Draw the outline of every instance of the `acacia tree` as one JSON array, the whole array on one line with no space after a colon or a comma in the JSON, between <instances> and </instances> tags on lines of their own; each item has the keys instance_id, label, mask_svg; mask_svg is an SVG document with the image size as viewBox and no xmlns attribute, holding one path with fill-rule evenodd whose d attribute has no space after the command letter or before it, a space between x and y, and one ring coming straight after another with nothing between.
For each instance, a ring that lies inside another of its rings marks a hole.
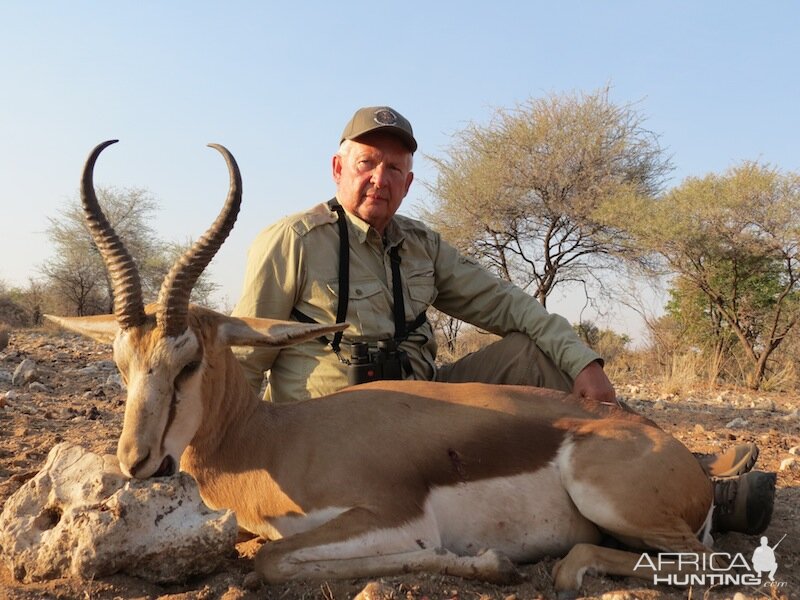
<instances>
[{"instance_id":1,"label":"acacia tree","mask_svg":"<svg viewBox=\"0 0 800 600\"><path fill-rule=\"evenodd\" d=\"M113 312L113 288L102 259L85 224L85 217L79 200L75 199L67 204L56 217L48 218L47 234L55 250L55 256L39 268L46 279L67 302L74 314L82 315ZM151 194L146 190L138 188L121 189L102 187L96 190L98 200L107 218L137 262L141 272L146 272L146 266L161 252L160 244L151 225L157 206ZM145 287L145 294L153 291ZM150 278L143 276L143 283Z\"/></svg>"},{"instance_id":2,"label":"acacia tree","mask_svg":"<svg viewBox=\"0 0 800 600\"><path fill-rule=\"evenodd\" d=\"M94 256L85 248L81 248L76 244L60 247L54 257L41 265L40 271L50 286L63 303L66 310L73 315L84 316L106 312L108 302L105 292L106 281L104 275L99 269Z\"/></svg>"},{"instance_id":3,"label":"acacia tree","mask_svg":"<svg viewBox=\"0 0 800 600\"><path fill-rule=\"evenodd\" d=\"M599 270L615 266L614 257L632 252L623 226L608 217L617 214L603 209L608 202L630 197L652 198L660 189L670 165L658 143L657 136L643 127L643 119L631 105L616 106L609 100L607 88L587 95L563 95L530 100L512 110L499 110L488 125L471 125L457 133L444 158L431 158L439 171L435 183L428 186L433 196L431 210L421 210L421 216L439 230L449 241L502 277L530 291L544 305L555 286L565 282L595 283Z\"/></svg>"},{"instance_id":4,"label":"acacia tree","mask_svg":"<svg viewBox=\"0 0 800 600\"><path fill-rule=\"evenodd\" d=\"M688 279L680 275L675 277L669 290L669 300L666 305L666 317L669 317L677 333L675 341L680 343L680 348L685 350L687 347L700 349L708 359L706 366L709 383L713 385L722 376L735 377L739 374L737 370L736 350L738 343L716 305Z\"/></svg>"},{"instance_id":5,"label":"acacia tree","mask_svg":"<svg viewBox=\"0 0 800 600\"><path fill-rule=\"evenodd\" d=\"M113 313L114 307L113 287L104 263L86 226L84 214L79 200L74 199L56 217L50 218L47 233L55 251L54 256L39 267L49 287L66 303L66 312L79 315ZM158 206L149 191L139 188L118 189L101 187L96 189L98 200L107 219L124 243L137 265L142 285L143 295L147 302L156 298L162 281L168 270L189 244L167 243L160 241L151 224ZM211 282L207 272L201 275L193 291L192 300L207 304L217 286Z\"/></svg>"},{"instance_id":6,"label":"acacia tree","mask_svg":"<svg viewBox=\"0 0 800 600\"><path fill-rule=\"evenodd\" d=\"M631 219L631 228L642 245L660 256L668 270L677 276L673 297L680 300L684 316L697 315L706 321L702 331L714 332L720 345L733 336L749 364L748 385L758 389L764 380L769 359L800 320L800 177L794 173L783 173L771 167L753 162L745 162L720 175L712 174L702 178L689 178L655 204L639 206L635 211L639 216Z\"/></svg>"}]
</instances>

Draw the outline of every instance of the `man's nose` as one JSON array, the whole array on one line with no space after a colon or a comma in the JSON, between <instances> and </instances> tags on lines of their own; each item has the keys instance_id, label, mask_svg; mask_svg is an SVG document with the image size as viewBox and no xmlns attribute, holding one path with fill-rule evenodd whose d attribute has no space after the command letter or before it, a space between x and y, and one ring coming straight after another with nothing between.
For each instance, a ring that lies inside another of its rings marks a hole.
<instances>
[{"instance_id":1,"label":"man's nose","mask_svg":"<svg viewBox=\"0 0 800 600\"><path fill-rule=\"evenodd\" d=\"M372 176L371 180L374 186L378 188L384 187L386 180L386 169L383 164L378 164L372 172Z\"/></svg>"}]
</instances>

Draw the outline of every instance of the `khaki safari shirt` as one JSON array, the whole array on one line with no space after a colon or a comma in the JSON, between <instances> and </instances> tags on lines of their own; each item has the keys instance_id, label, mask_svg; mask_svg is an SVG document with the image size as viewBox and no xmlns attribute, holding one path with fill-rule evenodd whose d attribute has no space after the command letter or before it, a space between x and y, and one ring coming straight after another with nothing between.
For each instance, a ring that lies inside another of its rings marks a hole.
<instances>
[{"instance_id":1,"label":"khaki safari shirt","mask_svg":"<svg viewBox=\"0 0 800 600\"><path fill-rule=\"evenodd\" d=\"M454 317L501 336L513 332L526 333L572 380L588 363L601 358L583 344L563 317L548 313L530 294L496 277L441 239L440 235L418 221L397 214L385 231L385 243L376 231L359 218L346 212L350 242L350 288L346 321L350 324L342 340L341 355L349 358L352 341L374 342L394 336L392 276L389 249L400 244L401 272L407 323L431 306ZM319 323L335 324L338 302L339 233L336 214L324 202L304 212L283 219L259 233L249 251L242 296L232 315L290 320L293 307ZM347 370L329 346L313 340L281 349L251 347L234 349L254 390L260 389L265 371L269 371L265 398L280 402L318 397L347 387ZM407 352L413 369L412 379L433 380L437 347L431 326L427 322L415 329L399 347Z\"/></svg>"}]
</instances>

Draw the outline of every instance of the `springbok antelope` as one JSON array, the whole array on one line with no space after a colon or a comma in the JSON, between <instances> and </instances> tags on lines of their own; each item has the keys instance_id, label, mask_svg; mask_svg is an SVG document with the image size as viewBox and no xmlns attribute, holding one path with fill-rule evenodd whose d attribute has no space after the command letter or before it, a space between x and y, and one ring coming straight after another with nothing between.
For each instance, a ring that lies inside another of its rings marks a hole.
<instances>
[{"instance_id":1,"label":"springbok antelope","mask_svg":"<svg viewBox=\"0 0 800 600\"><path fill-rule=\"evenodd\" d=\"M301 578L349 578L431 571L507 583L516 573L513 562L532 562L547 556L565 556L554 568L555 588L561 591L578 590L586 571L652 577L635 569L637 553L598 546L602 534L609 534L631 548L710 553L706 544L712 504L712 486L694 456L679 442L646 419L623 408L594 405L561 392L520 386L385 381L349 388L324 398L279 405L262 402L251 390L229 347L245 345L285 346L345 328L346 324L326 326L262 319L233 318L188 303L193 285L231 230L241 204L241 177L234 159L224 147L211 144L225 157L230 175L229 195L215 223L171 269L154 304L144 306L136 265L99 208L93 187L93 170L100 152L116 140L97 145L84 166L81 195L87 222L112 277L116 315L68 318L49 317L60 325L113 346L114 358L128 389L117 459L129 477L146 478L173 474L178 466L195 477L207 505L234 510L241 527L272 541L262 547L255 560L256 570L269 582Z\"/></svg>"}]
</instances>

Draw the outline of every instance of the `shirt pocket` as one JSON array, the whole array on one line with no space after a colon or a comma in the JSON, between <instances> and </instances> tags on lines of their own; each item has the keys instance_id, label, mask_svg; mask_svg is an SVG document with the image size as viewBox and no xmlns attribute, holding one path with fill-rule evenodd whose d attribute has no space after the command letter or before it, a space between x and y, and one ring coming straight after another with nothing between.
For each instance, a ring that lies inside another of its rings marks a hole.
<instances>
[{"instance_id":1,"label":"shirt pocket","mask_svg":"<svg viewBox=\"0 0 800 600\"><path fill-rule=\"evenodd\" d=\"M410 302L410 306L406 308L406 317L407 321L413 321L420 314L426 311L433 303L437 295L433 270L413 271L408 274L406 283Z\"/></svg>"},{"instance_id":2,"label":"shirt pocket","mask_svg":"<svg viewBox=\"0 0 800 600\"><path fill-rule=\"evenodd\" d=\"M351 326L347 331L355 337L363 337L373 340L383 339L394 335L393 314L388 300L386 288L378 280L350 280L347 319ZM339 298L339 281L327 282L328 291L334 299L334 305L338 304Z\"/></svg>"},{"instance_id":3,"label":"shirt pocket","mask_svg":"<svg viewBox=\"0 0 800 600\"><path fill-rule=\"evenodd\" d=\"M304 298L302 302L298 303L297 308L320 323L330 324L336 321L338 305L338 280L322 281L312 281L310 285L310 297Z\"/></svg>"}]
</instances>

